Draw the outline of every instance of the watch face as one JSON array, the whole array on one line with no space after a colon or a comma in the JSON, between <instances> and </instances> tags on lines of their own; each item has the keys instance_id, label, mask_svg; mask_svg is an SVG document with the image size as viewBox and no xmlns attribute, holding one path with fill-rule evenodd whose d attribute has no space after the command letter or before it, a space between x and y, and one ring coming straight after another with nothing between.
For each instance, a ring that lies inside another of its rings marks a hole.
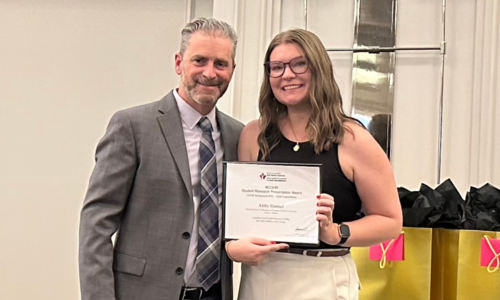
<instances>
[{"instance_id":1,"label":"watch face","mask_svg":"<svg viewBox=\"0 0 500 300\"><path fill-rule=\"evenodd\" d=\"M339 227L340 235L343 237L349 237L350 235L350 231L348 226L344 224L341 224Z\"/></svg>"}]
</instances>

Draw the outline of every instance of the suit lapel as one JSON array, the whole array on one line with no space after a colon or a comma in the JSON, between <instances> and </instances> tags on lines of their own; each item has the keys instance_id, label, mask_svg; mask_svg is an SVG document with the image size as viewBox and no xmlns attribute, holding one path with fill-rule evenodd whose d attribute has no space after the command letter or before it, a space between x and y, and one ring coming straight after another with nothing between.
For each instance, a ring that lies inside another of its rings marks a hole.
<instances>
[{"instance_id":1,"label":"suit lapel","mask_svg":"<svg viewBox=\"0 0 500 300\"><path fill-rule=\"evenodd\" d=\"M157 118L163 134L172 155L183 180L188 193L191 199L193 198L192 191L191 177L190 173L189 164L185 140L182 125L182 121L172 91L164 97L159 103L159 111L162 115Z\"/></svg>"}]
</instances>

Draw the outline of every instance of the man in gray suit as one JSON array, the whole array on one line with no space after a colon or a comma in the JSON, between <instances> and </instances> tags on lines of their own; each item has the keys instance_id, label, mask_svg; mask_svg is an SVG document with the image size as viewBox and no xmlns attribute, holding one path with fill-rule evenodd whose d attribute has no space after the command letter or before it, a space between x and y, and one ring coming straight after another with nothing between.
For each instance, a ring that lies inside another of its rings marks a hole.
<instances>
[{"instance_id":1,"label":"man in gray suit","mask_svg":"<svg viewBox=\"0 0 500 300\"><path fill-rule=\"evenodd\" d=\"M236 33L228 24L214 19L198 19L187 24L183 30L180 51L175 57L175 69L180 78L180 85L159 101L117 112L112 118L104 136L97 146L95 168L92 174L81 214L79 264L82 300L139 300L217 299L232 300L232 265L223 248L220 237L221 227L222 160L237 160L237 144L243 125L215 108L216 103L226 90L235 68L234 58L237 40ZM117 231L116 242L114 247L110 237Z\"/></svg>"}]
</instances>

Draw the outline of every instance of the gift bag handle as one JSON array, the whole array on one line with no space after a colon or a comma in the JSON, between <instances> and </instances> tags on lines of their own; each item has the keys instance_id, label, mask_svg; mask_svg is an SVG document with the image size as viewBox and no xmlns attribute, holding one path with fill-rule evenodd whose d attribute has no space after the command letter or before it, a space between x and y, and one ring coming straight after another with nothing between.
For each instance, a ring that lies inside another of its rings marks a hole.
<instances>
[{"instance_id":1,"label":"gift bag handle","mask_svg":"<svg viewBox=\"0 0 500 300\"><path fill-rule=\"evenodd\" d=\"M390 247L395 241L395 240L399 238L399 236L396 238L391 240L387 245L387 247L384 247L383 243L380 243L380 245L382 252L382 256L380 261L379 264L380 269L384 269L386 265L387 260L386 255L387 257L387 253ZM401 231L401 234L404 234L404 231Z\"/></svg>"},{"instance_id":2,"label":"gift bag handle","mask_svg":"<svg viewBox=\"0 0 500 300\"><path fill-rule=\"evenodd\" d=\"M484 236L484 237L490 249L494 255L494 256L488 265L487 268L488 273L493 273L497 271L499 269L500 265L500 261L499 256L500 258L500 252L498 253L496 253L496 252L490 241L489 236L485 235ZM496 266L492 269L491 270L492 265L496 260Z\"/></svg>"}]
</instances>

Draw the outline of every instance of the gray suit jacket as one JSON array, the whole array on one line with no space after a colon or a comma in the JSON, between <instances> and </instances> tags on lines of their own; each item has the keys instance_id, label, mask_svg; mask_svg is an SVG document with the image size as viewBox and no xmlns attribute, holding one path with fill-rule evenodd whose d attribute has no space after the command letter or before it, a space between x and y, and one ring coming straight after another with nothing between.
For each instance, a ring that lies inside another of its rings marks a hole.
<instances>
[{"instance_id":1,"label":"gray suit jacket","mask_svg":"<svg viewBox=\"0 0 500 300\"><path fill-rule=\"evenodd\" d=\"M190 171L180 115L172 91L159 101L117 112L112 118L104 136L97 146L95 168L92 174L81 214L79 245L79 265L82 300L133 300L178 300L183 280L194 216ZM225 161L237 160L237 145L243 124L217 110L217 121L220 129ZM222 250L221 269L223 300L232 300L232 265L226 254ZM114 249L110 237L118 230Z\"/></svg>"}]
</instances>

